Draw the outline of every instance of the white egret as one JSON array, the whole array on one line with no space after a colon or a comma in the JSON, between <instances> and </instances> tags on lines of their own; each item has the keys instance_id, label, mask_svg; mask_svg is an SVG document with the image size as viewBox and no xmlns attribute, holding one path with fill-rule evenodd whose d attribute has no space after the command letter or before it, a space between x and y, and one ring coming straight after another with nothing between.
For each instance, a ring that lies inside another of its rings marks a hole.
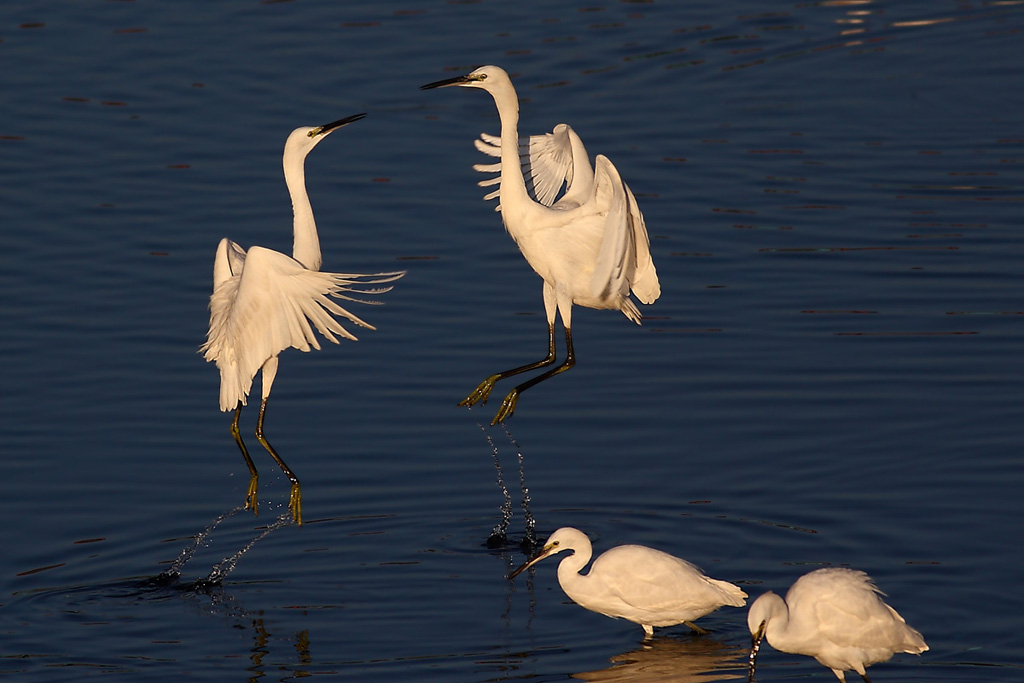
<instances>
[{"instance_id":1,"label":"white egret","mask_svg":"<svg viewBox=\"0 0 1024 683\"><path fill-rule=\"evenodd\" d=\"M652 548L638 545L617 546L605 552L595 560L589 573L583 576L579 573L592 558L592 545L586 535L575 528L563 527L554 532L547 540L540 553L510 574L510 579L549 556L565 551L573 552L559 563L557 574L559 583L567 595L581 607L614 618L623 618L642 626L647 637L653 636L653 627L664 627L684 623L699 634L706 632L691 622L723 606L743 607L747 594L734 584L704 576L700 569L685 560Z\"/></svg>"},{"instance_id":2,"label":"white egret","mask_svg":"<svg viewBox=\"0 0 1024 683\"><path fill-rule=\"evenodd\" d=\"M226 237L219 242L214 265L214 287L210 302L210 322L207 340L200 349L207 361L215 361L220 373L220 410L235 410L230 430L244 457L251 476L245 505L257 512L258 473L239 432L238 421L256 373L262 369L262 397L255 434L291 482L289 507L296 522L301 524L301 492L298 479L267 440L262 432L267 402L278 368L278 355L289 346L305 352L320 347L312 326L331 342L338 343L337 335L353 340L357 339L331 315L338 315L369 329L375 328L337 304L330 297L363 303L377 303L354 298L345 293L378 294L391 290L391 286L370 287L395 280L405 273L349 274L318 272L322 261L315 221L304 182L304 161L309 152L330 133L365 116L360 114L317 127L300 127L290 134L284 146L283 171L293 207L293 257L256 245L247 252Z\"/></svg>"},{"instance_id":3,"label":"white egret","mask_svg":"<svg viewBox=\"0 0 1024 683\"><path fill-rule=\"evenodd\" d=\"M518 99L508 74L497 66L483 66L469 74L424 85L422 89L455 86L485 89L494 99L501 124L500 148L502 159L511 163L501 163L498 195L503 223L534 271L544 280L543 297L549 332L548 354L544 359L488 376L459 406L485 402L497 380L555 364L555 310L562 319L566 341L566 358L562 363L511 389L491 423L496 424L513 414L520 393L531 387L575 365L571 328L571 305L617 310L639 325L642 316L630 296L630 290L642 303L651 304L660 296L660 286L651 256L645 223L633 197L611 162L601 154L596 157L592 183L578 182L574 174L584 175L582 156L572 155L574 176L569 186L570 199L546 205L529 194L521 167L513 161L521 158L518 131ZM566 176L552 176L558 188Z\"/></svg>"},{"instance_id":4,"label":"white egret","mask_svg":"<svg viewBox=\"0 0 1024 683\"><path fill-rule=\"evenodd\" d=\"M749 664L749 680L753 680L756 659L763 638L779 651L810 656L828 668L845 683L845 670L855 670L867 682L865 667L888 660L897 652L919 654L929 649L920 633L908 625L898 613L881 599L881 592L866 573L846 568L825 568L813 571L801 577L791 586L784 599L771 591L760 596L752 604L748 613L748 626L753 638Z\"/></svg>"}]
</instances>

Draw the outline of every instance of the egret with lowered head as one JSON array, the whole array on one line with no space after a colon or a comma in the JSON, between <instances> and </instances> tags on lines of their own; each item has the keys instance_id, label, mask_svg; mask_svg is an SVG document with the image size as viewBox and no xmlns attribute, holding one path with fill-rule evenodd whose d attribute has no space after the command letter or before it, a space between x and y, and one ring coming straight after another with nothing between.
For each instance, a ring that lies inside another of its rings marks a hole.
<instances>
[{"instance_id":1,"label":"egret with lowered head","mask_svg":"<svg viewBox=\"0 0 1024 683\"><path fill-rule=\"evenodd\" d=\"M698 633L707 633L691 622L723 606L743 607L747 594L734 584L704 576L700 569L685 560L655 549L639 545L621 545L606 551L595 560L588 575L579 574L592 557L592 544L586 535L575 528L563 527L554 532L545 543L540 553L510 574L509 579L548 557L564 551L573 552L559 563L557 573L559 583L567 595L581 607L614 618L622 618L641 625L647 638L653 635L653 627L664 627L683 623Z\"/></svg>"},{"instance_id":2,"label":"egret with lowered head","mask_svg":"<svg viewBox=\"0 0 1024 683\"><path fill-rule=\"evenodd\" d=\"M304 161L309 152L330 133L365 116L360 114L317 127L302 127L293 131L286 141L283 157L284 176L294 209L292 257L257 245L247 251L227 238L220 240L214 263L214 289L210 301L210 322L207 340L200 349L207 361L215 361L220 373L220 410L234 410L231 432L242 453L251 474L245 505L257 512L258 472L240 435L238 423L256 373L262 370L262 397L255 435L291 482L289 508L296 522L301 525L301 491L298 479L264 436L263 426L268 397L278 369L278 354L290 347L306 352L321 348L312 327L333 343L338 343L337 335L353 340L357 339L331 315L337 315L365 328L375 328L336 303L332 298L363 303L378 303L354 298L350 294L380 294L392 288L380 285L400 278L405 272L354 274L319 272L322 260L316 227L304 180Z\"/></svg>"},{"instance_id":3,"label":"egret with lowered head","mask_svg":"<svg viewBox=\"0 0 1024 683\"><path fill-rule=\"evenodd\" d=\"M518 98L507 72L496 66L483 66L466 75L426 84L421 89L455 86L484 89L494 99L501 123L500 154L502 159L498 195L503 223L534 271L543 279L543 298L548 324L548 356L538 361L488 376L459 406L485 402L497 381L556 363L554 323L556 311L562 320L566 343L566 358L562 363L516 386L508 393L491 424L497 424L513 414L521 392L575 365L571 328L571 308L574 304L591 308L618 310L639 325L642 316L630 296L630 290L642 303L651 304L660 296L660 286L649 248L649 241L643 218L633 196L610 161L603 154L596 157L592 181L583 193L573 180L572 201L543 203L529 193L520 163Z\"/></svg>"},{"instance_id":4,"label":"egret with lowered head","mask_svg":"<svg viewBox=\"0 0 1024 683\"><path fill-rule=\"evenodd\" d=\"M870 665L888 660L896 653L919 654L929 649L921 634L906 623L902 616L882 600L880 591L865 572L845 568L822 568L800 577L790 588L784 599L770 591L757 598L748 611L748 626L753 638L749 662L749 680L753 681L757 655L764 638L779 651L810 656L831 670L839 680L845 683L845 670L855 670L866 682L870 683L865 670Z\"/></svg>"}]
</instances>

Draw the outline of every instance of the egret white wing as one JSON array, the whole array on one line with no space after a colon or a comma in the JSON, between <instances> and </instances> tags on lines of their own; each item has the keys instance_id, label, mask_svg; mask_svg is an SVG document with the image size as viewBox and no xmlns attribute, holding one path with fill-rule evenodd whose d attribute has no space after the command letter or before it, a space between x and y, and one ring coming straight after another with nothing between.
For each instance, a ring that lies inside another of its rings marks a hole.
<instances>
[{"instance_id":1,"label":"egret white wing","mask_svg":"<svg viewBox=\"0 0 1024 683\"><path fill-rule=\"evenodd\" d=\"M663 609L677 604L689 595L680 590L681 577L687 581L687 589L703 588L700 569L685 560L642 546L623 545L609 550L594 562L592 573L602 576L609 589L626 603L635 607L652 610ZM629 557L638 550L644 554L638 557Z\"/></svg>"},{"instance_id":2,"label":"egret white wing","mask_svg":"<svg viewBox=\"0 0 1024 683\"><path fill-rule=\"evenodd\" d=\"M336 303L333 298L372 303L347 296L345 292L372 294L388 291L390 287L366 288L361 286L387 282L399 278L402 273L382 273L370 275L328 273L308 270L292 257L261 247L252 247L246 256L242 271L217 284L210 301L211 317L207 341L201 348L207 361L216 361L221 373L221 410L232 410L240 399L245 404L254 376L267 360L289 347L305 351L320 348L314 329L330 341L338 343L337 335L353 340L357 339L333 315L341 316L358 325L373 330L372 326Z\"/></svg>"},{"instance_id":3,"label":"egret white wing","mask_svg":"<svg viewBox=\"0 0 1024 683\"><path fill-rule=\"evenodd\" d=\"M519 146L520 166L528 192L533 199L546 206L552 206L564 186L572 184L574 172L573 158L568 125L559 123L551 133L531 136ZM483 132L474 143L478 150L490 156L500 158L500 138ZM491 164L476 164L473 168L478 171L500 174L501 166L500 162ZM481 187L488 187L500 183L500 175L478 182ZM492 191L483 198L487 200L498 197L498 191Z\"/></svg>"},{"instance_id":4,"label":"egret white wing","mask_svg":"<svg viewBox=\"0 0 1024 683\"><path fill-rule=\"evenodd\" d=\"M893 653L899 651L920 652L924 642L919 633L907 625L903 617L883 601L881 592L867 574L854 570L837 575L843 579L828 585L822 584L813 607L819 632L826 640L839 646L854 647L873 654L865 659L868 664L888 659Z\"/></svg>"},{"instance_id":5,"label":"egret white wing","mask_svg":"<svg viewBox=\"0 0 1024 683\"><path fill-rule=\"evenodd\" d=\"M594 267L591 282L591 293L594 298L610 302L618 295L628 306L623 307L623 313L633 321L640 323L639 312L629 299L629 279L634 270L635 256L634 238L627 214L627 200L625 188L613 164L604 155L597 155L595 167L595 206L604 216L604 230Z\"/></svg>"},{"instance_id":6,"label":"egret white wing","mask_svg":"<svg viewBox=\"0 0 1024 683\"><path fill-rule=\"evenodd\" d=\"M213 281L215 287L233 275L241 273L245 263L245 250L241 246L224 237L219 244L215 257Z\"/></svg>"},{"instance_id":7,"label":"egret white wing","mask_svg":"<svg viewBox=\"0 0 1024 683\"><path fill-rule=\"evenodd\" d=\"M558 124L551 133L529 137L529 155L521 162L528 186L532 185L535 197L539 202L547 206L552 206L564 185L572 185L574 174L574 161L567 124Z\"/></svg>"},{"instance_id":8,"label":"egret white wing","mask_svg":"<svg viewBox=\"0 0 1024 683\"><path fill-rule=\"evenodd\" d=\"M685 560L651 548L627 545L614 548L597 559L591 571L593 575L603 577L609 593L639 612L650 612L655 626L666 625L699 618L723 605L744 606L746 594L736 586L704 576L700 568Z\"/></svg>"},{"instance_id":9,"label":"egret white wing","mask_svg":"<svg viewBox=\"0 0 1024 683\"><path fill-rule=\"evenodd\" d=\"M650 251L649 239L644 219L634 196L628 186L623 182L623 186L628 202L628 217L633 236L635 259L635 270L632 276L630 285L633 292L643 304L652 304L659 298L661 293L660 284Z\"/></svg>"}]
</instances>

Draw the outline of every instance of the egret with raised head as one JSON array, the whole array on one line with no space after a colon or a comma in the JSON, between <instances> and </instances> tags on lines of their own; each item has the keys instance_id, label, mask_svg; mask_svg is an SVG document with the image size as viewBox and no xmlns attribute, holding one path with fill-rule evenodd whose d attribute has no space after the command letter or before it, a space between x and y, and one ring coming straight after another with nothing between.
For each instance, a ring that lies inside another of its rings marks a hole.
<instances>
[{"instance_id":1,"label":"egret with raised head","mask_svg":"<svg viewBox=\"0 0 1024 683\"><path fill-rule=\"evenodd\" d=\"M262 395L255 435L291 482L289 508L296 523L301 524L301 491L298 478L266 439L263 427L268 398L278 369L278 354L290 347L306 352L321 348L312 327L331 342L338 343L337 334L353 341L357 338L332 316L341 316L362 327L375 328L336 303L333 298L362 303L378 303L354 298L351 294L379 294L390 290L392 286L381 286L402 276L405 272L386 272L371 274L350 274L319 272L322 260L315 221L304 181L304 161L309 152L330 133L365 116L360 114L317 127L299 127L288 136L283 153L283 171L293 207L293 256L255 245L247 251L227 238L220 240L214 263L214 287L210 302L210 323L206 342L199 348L207 361L215 361L220 373L220 410L235 412L230 429L251 473L245 506L257 512L258 471L240 435L238 423L256 373L262 370Z\"/></svg>"},{"instance_id":2,"label":"egret with raised head","mask_svg":"<svg viewBox=\"0 0 1024 683\"><path fill-rule=\"evenodd\" d=\"M571 305L621 311L627 318L639 324L642 316L630 296L631 291L641 303L652 304L660 295L660 285L651 256L645 223L633 196L610 161L603 155L596 156L591 183L571 179L567 200L543 202L535 187L532 197L519 162L521 152L517 127L519 115L518 100L508 73L496 66L484 66L468 74L423 85L422 89L455 86L483 89L493 97L501 123L500 148L501 162L498 195L502 221L533 270L543 279L543 297L548 326L548 356L538 361L490 375L458 405L485 403L495 384L502 379L555 364L555 312L561 317L565 333L566 357L562 363L516 386L508 393L491 424L497 424L512 415L521 392L575 365L571 326ZM586 175L582 162L587 153L570 153L570 158L575 164L573 174ZM567 176L553 171L547 178L559 188Z\"/></svg>"},{"instance_id":3,"label":"egret with raised head","mask_svg":"<svg viewBox=\"0 0 1024 683\"><path fill-rule=\"evenodd\" d=\"M536 556L511 573L509 579L546 558L564 551L572 552L558 564L557 575L559 583L567 595L581 607L614 618L622 618L641 625L647 638L653 635L653 628L684 624L699 633L707 633L692 621L724 606L743 607L747 593L733 584L705 576L700 569L687 561L656 549L638 545L617 546L601 554L594 562L588 574L579 574L593 556L592 544L585 534L573 527L563 527L553 533Z\"/></svg>"},{"instance_id":4,"label":"egret with raised head","mask_svg":"<svg viewBox=\"0 0 1024 683\"><path fill-rule=\"evenodd\" d=\"M896 653L919 654L929 649L920 632L906 624L902 616L882 600L880 591L865 572L844 568L823 568L811 572L799 578L788 590L784 599L770 591L760 596L752 603L748 613L748 626L753 639L749 662L749 680L753 681L757 657L763 638L779 651L810 656L832 671L839 680L845 683L845 671L853 670L869 683L865 668L873 664L886 661Z\"/></svg>"},{"instance_id":5,"label":"egret with raised head","mask_svg":"<svg viewBox=\"0 0 1024 683\"><path fill-rule=\"evenodd\" d=\"M575 207L583 204L593 191L594 171L585 147L578 134L568 124L560 123L549 133L529 136L525 142L520 142L520 165L529 196L541 204L562 209ZM476 164L472 167L479 172L497 174L492 177L478 182L481 187L499 185L499 189L490 192L483 197L485 201L498 197L500 190L501 154L500 137L482 132L480 136L474 143L477 149L488 156L500 158L498 162L489 164ZM644 221L631 192L624 182L624 188L630 198L630 210L634 212L632 219L640 222ZM494 211L501 211L499 202Z\"/></svg>"}]
</instances>

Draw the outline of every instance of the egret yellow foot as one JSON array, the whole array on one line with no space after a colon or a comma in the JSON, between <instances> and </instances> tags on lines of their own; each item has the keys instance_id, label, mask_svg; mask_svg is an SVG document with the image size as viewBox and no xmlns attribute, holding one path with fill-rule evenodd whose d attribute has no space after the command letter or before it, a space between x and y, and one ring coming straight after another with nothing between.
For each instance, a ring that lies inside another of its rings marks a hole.
<instances>
[{"instance_id":1,"label":"egret yellow foot","mask_svg":"<svg viewBox=\"0 0 1024 683\"><path fill-rule=\"evenodd\" d=\"M258 501L257 497L258 481L258 474L253 473L251 477L245 503L245 509L253 509L254 515L258 516Z\"/></svg>"},{"instance_id":2,"label":"egret yellow foot","mask_svg":"<svg viewBox=\"0 0 1024 683\"><path fill-rule=\"evenodd\" d=\"M491 423L493 427L513 415L519 396L519 388L514 388L504 399L500 408Z\"/></svg>"},{"instance_id":3,"label":"egret yellow foot","mask_svg":"<svg viewBox=\"0 0 1024 683\"><path fill-rule=\"evenodd\" d=\"M289 508L297 525L302 525L301 506L301 493L300 486L298 481L294 481L291 488L289 504Z\"/></svg>"},{"instance_id":4,"label":"egret yellow foot","mask_svg":"<svg viewBox=\"0 0 1024 683\"><path fill-rule=\"evenodd\" d=\"M458 404L459 408L465 406L469 407L477 403L486 404L489 395L498 380L502 379L501 373L490 376L483 380L474 391Z\"/></svg>"}]
</instances>

